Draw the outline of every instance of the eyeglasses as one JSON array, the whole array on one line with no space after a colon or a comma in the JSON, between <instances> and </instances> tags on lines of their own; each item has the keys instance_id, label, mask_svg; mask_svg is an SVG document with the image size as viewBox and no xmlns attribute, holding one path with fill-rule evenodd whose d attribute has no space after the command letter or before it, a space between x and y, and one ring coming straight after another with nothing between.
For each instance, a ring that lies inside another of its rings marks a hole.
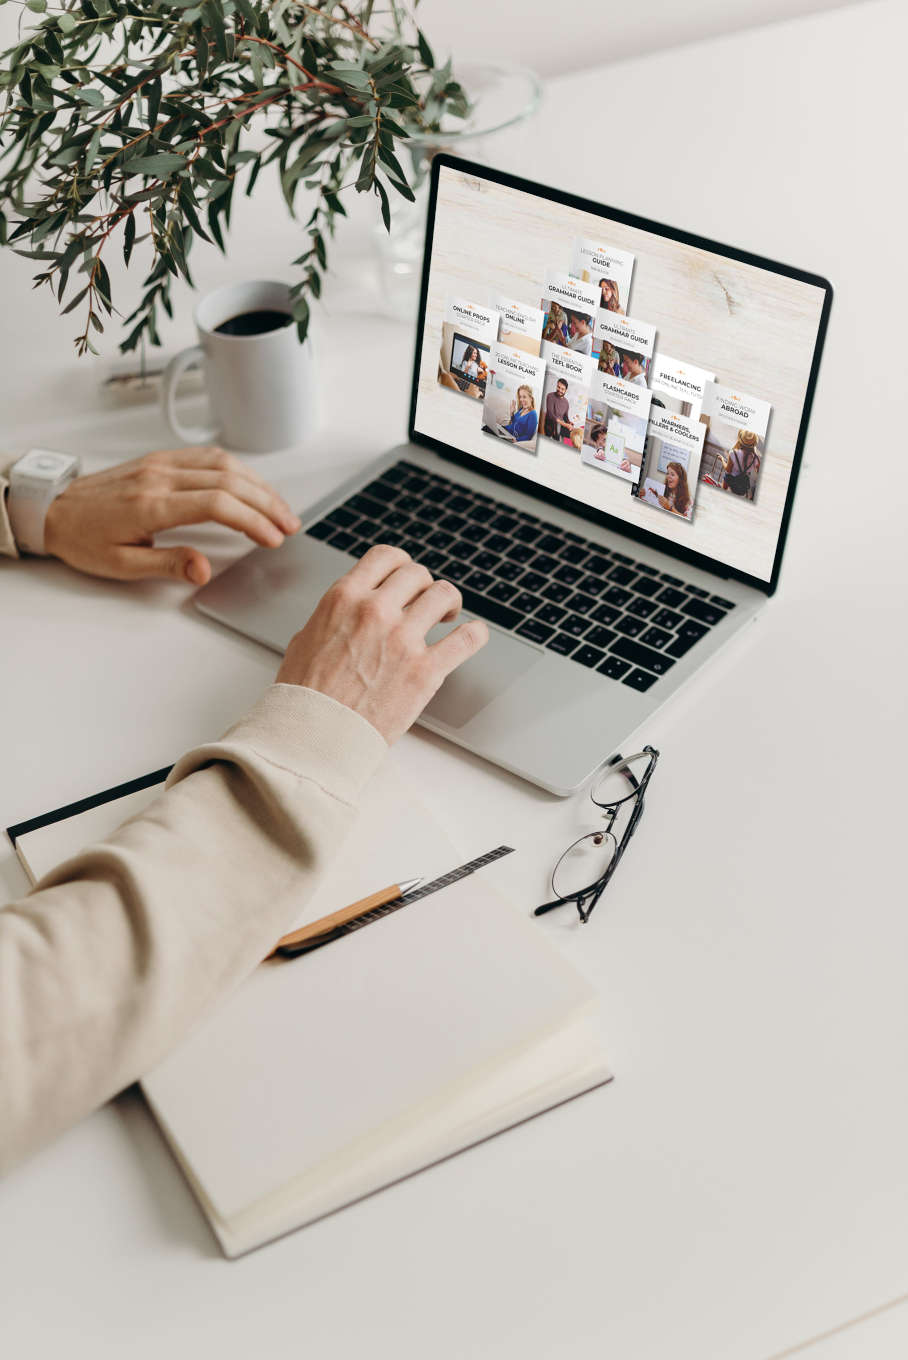
<instances>
[{"instance_id":1,"label":"eyeglasses","mask_svg":"<svg viewBox=\"0 0 908 1360\"><path fill-rule=\"evenodd\" d=\"M641 752L626 758L618 754L612 757L591 785L590 798L605 822L605 828L586 833L571 844L558 859L550 876L553 899L536 908L533 915L539 916L567 903L575 903L581 923L586 923L608 884L642 816L645 794L660 754L658 750L647 745ZM624 822L623 830L615 831L619 821Z\"/></svg>"}]
</instances>

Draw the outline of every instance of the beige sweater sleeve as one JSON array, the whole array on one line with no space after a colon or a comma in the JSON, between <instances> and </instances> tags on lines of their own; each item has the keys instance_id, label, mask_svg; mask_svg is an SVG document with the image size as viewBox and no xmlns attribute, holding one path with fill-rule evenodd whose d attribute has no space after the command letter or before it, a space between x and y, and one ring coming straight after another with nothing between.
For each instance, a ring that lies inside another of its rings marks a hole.
<instances>
[{"instance_id":1,"label":"beige sweater sleeve","mask_svg":"<svg viewBox=\"0 0 908 1360\"><path fill-rule=\"evenodd\" d=\"M360 790L382 760L387 745L367 721L324 695L294 686L276 684L222 740L189 753L175 767L164 791L146 811L46 876L30 895L0 911L0 1172L112 1097L159 1061L213 1002L248 975L292 924L348 827Z\"/></svg>"},{"instance_id":2,"label":"beige sweater sleeve","mask_svg":"<svg viewBox=\"0 0 908 1360\"><path fill-rule=\"evenodd\" d=\"M2 466L0 466L0 556L6 555L13 557L19 556L9 519L7 507L7 500L8 484Z\"/></svg>"}]
</instances>

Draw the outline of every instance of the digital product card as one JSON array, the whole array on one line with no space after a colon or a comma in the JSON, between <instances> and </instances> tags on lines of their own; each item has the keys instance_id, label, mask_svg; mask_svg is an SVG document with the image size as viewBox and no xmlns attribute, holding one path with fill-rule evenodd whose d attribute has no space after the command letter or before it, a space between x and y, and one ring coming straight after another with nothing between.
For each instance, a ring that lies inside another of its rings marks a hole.
<instances>
[{"instance_id":1,"label":"digital product card","mask_svg":"<svg viewBox=\"0 0 908 1360\"><path fill-rule=\"evenodd\" d=\"M654 403L658 394L660 404L679 414L696 418L700 416L707 385L715 380L715 375L692 364L680 361L661 353L656 353L653 358L649 374L650 385L654 394Z\"/></svg>"},{"instance_id":2,"label":"digital product card","mask_svg":"<svg viewBox=\"0 0 908 1360\"><path fill-rule=\"evenodd\" d=\"M581 451L593 365L592 358L546 341L542 345L542 357L546 367L542 399L542 433L548 438L572 447L577 452Z\"/></svg>"},{"instance_id":3,"label":"digital product card","mask_svg":"<svg viewBox=\"0 0 908 1360\"><path fill-rule=\"evenodd\" d=\"M575 276L555 271L547 271L540 307L544 314L542 339L587 355L592 354L593 330L598 304L599 289Z\"/></svg>"},{"instance_id":4,"label":"digital product card","mask_svg":"<svg viewBox=\"0 0 908 1360\"><path fill-rule=\"evenodd\" d=\"M699 419L684 416L663 408L654 407L651 413L644 466L635 494L646 504L690 521L692 517L701 457L706 429Z\"/></svg>"},{"instance_id":5,"label":"digital product card","mask_svg":"<svg viewBox=\"0 0 908 1360\"><path fill-rule=\"evenodd\" d=\"M492 304L500 314L500 321L497 339L501 344L514 348L521 349L538 356L540 352L544 313L539 309L498 295Z\"/></svg>"},{"instance_id":6,"label":"digital product card","mask_svg":"<svg viewBox=\"0 0 908 1360\"><path fill-rule=\"evenodd\" d=\"M649 389L595 370L591 376L590 393L581 454L582 464L603 472L607 472L635 483L640 476L645 448L651 397Z\"/></svg>"},{"instance_id":7,"label":"digital product card","mask_svg":"<svg viewBox=\"0 0 908 1360\"><path fill-rule=\"evenodd\" d=\"M621 315L627 314L635 258L633 254L589 239L576 238L573 244L571 268L573 274L585 282L594 284L598 292L597 305L603 309Z\"/></svg>"},{"instance_id":8,"label":"digital product card","mask_svg":"<svg viewBox=\"0 0 908 1360\"><path fill-rule=\"evenodd\" d=\"M656 327L599 309L594 328L593 352L599 370L640 386L646 386L655 347Z\"/></svg>"},{"instance_id":9,"label":"digital product card","mask_svg":"<svg viewBox=\"0 0 908 1360\"><path fill-rule=\"evenodd\" d=\"M462 393L476 400L484 400L488 369L487 362L491 346L497 338L500 316L497 309L457 298L448 300L443 323L439 362L438 380L441 385Z\"/></svg>"},{"instance_id":10,"label":"digital product card","mask_svg":"<svg viewBox=\"0 0 908 1360\"><path fill-rule=\"evenodd\" d=\"M705 392L702 411L707 427L705 448L701 473L702 480L745 500L754 500L765 449L765 441L772 408L770 403L712 382Z\"/></svg>"},{"instance_id":11,"label":"digital product card","mask_svg":"<svg viewBox=\"0 0 908 1360\"><path fill-rule=\"evenodd\" d=\"M539 418L545 375L545 360L497 342L492 347L489 359L489 373L483 406L483 431L509 443L528 453L536 453Z\"/></svg>"}]
</instances>

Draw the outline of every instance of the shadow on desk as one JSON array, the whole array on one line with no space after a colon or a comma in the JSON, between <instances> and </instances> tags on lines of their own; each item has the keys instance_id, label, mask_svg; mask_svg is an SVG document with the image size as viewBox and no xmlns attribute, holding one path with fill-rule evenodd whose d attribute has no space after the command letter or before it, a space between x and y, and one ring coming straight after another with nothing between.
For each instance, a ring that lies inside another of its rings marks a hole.
<instances>
[{"instance_id":1,"label":"shadow on desk","mask_svg":"<svg viewBox=\"0 0 908 1360\"><path fill-rule=\"evenodd\" d=\"M209 1228L193 1194L156 1123L152 1117L137 1085L133 1085L116 1098L112 1106L136 1156L142 1179L148 1193L149 1217L158 1219L161 1239L175 1246L183 1243L199 1256L223 1261L222 1252Z\"/></svg>"}]
</instances>

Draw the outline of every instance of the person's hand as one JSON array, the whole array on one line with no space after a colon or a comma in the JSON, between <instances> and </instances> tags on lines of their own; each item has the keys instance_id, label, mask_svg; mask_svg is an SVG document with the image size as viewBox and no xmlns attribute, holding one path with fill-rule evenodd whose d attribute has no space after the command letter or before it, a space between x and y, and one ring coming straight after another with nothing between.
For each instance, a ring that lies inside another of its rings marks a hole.
<instances>
[{"instance_id":1,"label":"person's hand","mask_svg":"<svg viewBox=\"0 0 908 1360\"><path fill-rule=\"evenodd\" d=\"M165 576L203 586L211 577L211 565L203 553L188 546L154 548L154 535L172 527L214 521L244 533L260 546L277 547L301 525L284 500L267 483L241 461L216 447L158 451L94 475L77 478L50 504L45 523L45 552L88 574L123 580Z\"/></svg>"},{"instance_id":2,"label":"person's hand","mask_svg":"<svg viewBox=\"0 0 908 1360\"><path fill-rule=\"evenodd\" d=\"M322 598L306 625L293 637L277 675L277 682L304 686L328 695L366 718L390 744L410 727L450 672L477 652L489 639L485 622L470 619L430 646L426 646L425 635L437 623L455 620L461 608L461 594L451 582L433 579L427 568L417 565L402 549L380 545L372 547Z\"/></svg>"}]
</instances>

